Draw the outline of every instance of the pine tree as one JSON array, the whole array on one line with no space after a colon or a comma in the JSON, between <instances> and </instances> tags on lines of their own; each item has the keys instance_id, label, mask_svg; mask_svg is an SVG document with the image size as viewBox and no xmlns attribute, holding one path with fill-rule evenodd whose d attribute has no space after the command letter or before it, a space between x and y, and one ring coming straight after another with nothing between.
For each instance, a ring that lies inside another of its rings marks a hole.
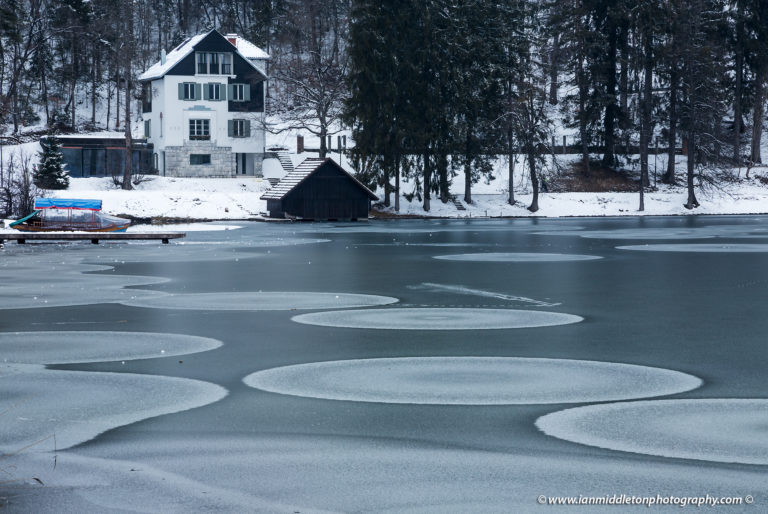
<instances>
[{"instance_id":1,"label":"pine tree","mask_svg":"<svg viewBox=\"0 0 768 514\"><path fill-rule=\"evenodd\" d=\"M33 179L36 186L45 189L53 189L60 190L69 188L69 179L68 175L64 170L62 164L63 157L61 151L61 146L59 141L54 135L41 139L40 143L43 150L39 153L40 158L40 162L33 175Z\"/></svg>"}]
</instances>

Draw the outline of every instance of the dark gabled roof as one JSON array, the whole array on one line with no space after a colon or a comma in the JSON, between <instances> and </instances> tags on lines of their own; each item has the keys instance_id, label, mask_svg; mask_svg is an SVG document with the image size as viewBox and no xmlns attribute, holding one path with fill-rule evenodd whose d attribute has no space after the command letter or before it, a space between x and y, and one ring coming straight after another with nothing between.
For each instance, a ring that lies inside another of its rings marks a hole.
<instances>
[{"instance_id":1,"label":"dark gabled roof","mask_svg":"<svg viewBox=\"0 0 768 514\"><path fill-rule=\"evenodd\" d=\"M360 188L368 195L370 199L375 201L379 198L352 175L345 170L330 158L321 159L317 158L307 158L292 171L285 175L278 184L263 194L259 199L266 200L281 200L323 165L327 163L332 165L352 180Z\"/></svg>"},{"instance_id":2,"label":"dark gabled roof","mask_svg":"<svg viewBox=\"0 0 768 514\"><path fill-rule=\"evenodd\" d=\"M163 77L186 57L193 52L196 46L202 41L210 35L214 33L223 39L227 38L214 29L206 33L201 34L188 38L166 55L165 62L158 61L139 76L138 81L145 81L158 79ZM269 55L265 52L243 38L238 37L238 44L242 43L242 47L233 45L233 52L238 54L249 64L258 71L263 74L250 59L268 59Z\"/></svg>"}]
</instances>

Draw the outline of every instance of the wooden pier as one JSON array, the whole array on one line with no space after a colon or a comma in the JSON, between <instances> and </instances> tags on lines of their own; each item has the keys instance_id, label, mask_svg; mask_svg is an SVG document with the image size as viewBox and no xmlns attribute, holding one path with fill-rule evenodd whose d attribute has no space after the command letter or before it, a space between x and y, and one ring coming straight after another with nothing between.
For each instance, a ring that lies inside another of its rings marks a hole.
<instances>
[{"instance_id":1,"label":"wooden pier","mask_svg":"<svg viewBox=\"0 0 768 514\"><path fill-rule=\"evenodd\" d=\"M0 246L6 241L17 241L18 244L24 244L28 241L59 241L90 240L92 244L98 244L100 240L161 240L163 244L168 244L170 239L176 239L186 237L186 233L149 233L103 232L99 233L67 232L58 233L46 232L20 232L16 233L0 233Z\"/></svg>"}]
</instances>

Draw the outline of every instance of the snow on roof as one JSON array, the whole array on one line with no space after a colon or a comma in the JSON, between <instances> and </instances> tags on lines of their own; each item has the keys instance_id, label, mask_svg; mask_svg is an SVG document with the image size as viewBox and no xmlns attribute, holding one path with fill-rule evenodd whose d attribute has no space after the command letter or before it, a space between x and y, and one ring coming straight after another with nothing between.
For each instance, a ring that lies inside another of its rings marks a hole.
<instances>
[{"instance_id":1,"label":"snow on roof","mask_svg":"<svg viewBox=\"0 0 768 514\"><path fill-rule=\"evenodd\" d=\"M249 41L237 35L236 43L236 47L240 54L247 59L268 59L270 58L269 54Z\"/></svg>"},{"instance_id":2,"label":"snow on roof","mask_svg":"<svg viewBox=\"0 0 768 514\"><path fill-rule=\"evenodd\" d=\"M173 50L167 54L165 64L159 61L152 66L139 77L139 81L143 81L161 78L177 64L191 53L196 45L204 38L215 30L212 30L204 34L201 34L188 38ZM236 51L249 62L252 59L268 59L270 56L260 48L240 36L236 36Z\"/></svg>"},{"instance_id":3,"label":"snow on roof","mask_svg":"<svg viewBox=\"0 0 768 514\"><path fill-rule=\"evenodd\" d=\"M330 158L323 159L317 158L307 158L292 171L286 174L277 185L270 189L259 198L265 200L277 200L281 199L301 183L319 167L326 162L331 162L347 175L373 198L376 199L376 195L354 177L339 166Z\"/></svg>"},{"instance_id":4,"label":"snow on roof","mask_svg":"<svg viewBox=\"0 0 768 514\"><path fill-rule=\"evenodd\" d=\"M71 139L88 139L92 138L97 139L120 139L125 138L125 132L111 131L100 131L102 132L97 132L74 134L68 134L64 135L60 134L55 136L58 140Z\"/></svg>"},{"instance_id":5,"label":"snow on roof","mask_svg":"<svg viewBox=\"0 0 768 514\"><path fill-rule=\"evenodd\" d=\"M167 54L165 64L159 61L152 66L139 77L139 81L154 79L162 77L183 59L191 53L196 45L211 32L207 33L197 35L188 39L173 50Z\"/></svg>"},{"instance_id":6,"label":"snow on roof","mask_svg":"<svg viewBox=\"0 0 768 514\"><path fill-rule=\"evenodd\" d=\"M280 182L261 196L261 200L276 199L281 199L289 192L305 179L325 161L323 159L315 158L306 158L300 165L296 167L294 171L287 173L280 181Z\"/></svg>"}]
</instances>

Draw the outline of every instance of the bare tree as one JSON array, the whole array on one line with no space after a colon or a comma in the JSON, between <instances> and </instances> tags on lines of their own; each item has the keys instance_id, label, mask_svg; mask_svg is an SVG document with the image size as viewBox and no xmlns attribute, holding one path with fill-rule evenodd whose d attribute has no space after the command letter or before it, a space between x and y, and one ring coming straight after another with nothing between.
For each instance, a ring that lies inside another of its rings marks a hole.
<instances>
[{"instance_id":1,"label":"bare tree","mask_svg":"<svg viewBox=\"0 0 768 514\"><path fill-rule=\"evenodd\" d=\"M268 112L281 121L272 123L265 119L265 128L272 133L279 133L288 130L305 130L320 138L320 157L324 158L328 150L327 137L338 132L344 102L347 96L346 76L347 72L347 54L345 49L347 4L339 0L310 0L292 11L292 25L297 26L291 52L272 68L272 89Z\"/></svg>"}]
</instances>

